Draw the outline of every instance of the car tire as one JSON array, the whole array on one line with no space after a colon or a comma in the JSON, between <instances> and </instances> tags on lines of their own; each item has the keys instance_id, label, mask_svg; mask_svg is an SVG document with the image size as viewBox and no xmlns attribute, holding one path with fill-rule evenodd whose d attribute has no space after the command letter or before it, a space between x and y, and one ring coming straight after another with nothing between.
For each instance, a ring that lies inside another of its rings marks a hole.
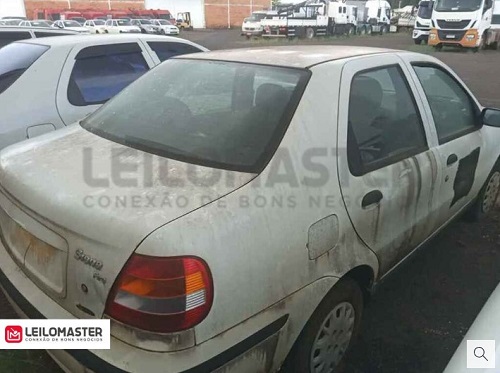
<instances>
[{"instance_id":1,"label":"car tire","mask_svg":"<svg viewBox=\"0 0 500 373\"><path fill-rule=\"evenodd\" d=\"M316 372L319 365L326 364L326 371L330 371L328 367L333 367L334 372L341 370L344 363L344 357L348 352L360 330L363 307L363 295L361 289L355 281L349 278L344 278L339 281L321 302L305 326L290 352L284 364L284 372L291 373L311 373ZM337 320L334 328L332 321Z\"/></svg>"},{"instance_id":2,"label":"car tire","mask_svg":"<svg viewBox=\"0 0 500 373\"><path fill-rule=\"evenodd\" d=\"M500 194L500 162L499 160L489 175L484 185L478 195L474 204L470 207L465 216L466 220L471 221L477 221L479 220L491 212L495 206Z\"/></svg>"},{"instance_id":3,"label":"car tire","mask_svg":"<svg viewBox=\"0 0 500 373\"><path fill-rule=\"evenodd\" d=\"M417 45L421 45L422 43L422 39L414 39L414 44Z\"/></svg>"}]
</instances>

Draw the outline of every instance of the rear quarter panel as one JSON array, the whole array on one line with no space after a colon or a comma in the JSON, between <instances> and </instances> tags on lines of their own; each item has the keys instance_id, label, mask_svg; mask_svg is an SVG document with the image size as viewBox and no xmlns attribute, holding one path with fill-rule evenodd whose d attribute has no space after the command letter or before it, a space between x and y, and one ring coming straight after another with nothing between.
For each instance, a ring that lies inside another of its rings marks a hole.
<instances>
[{"instance_id":1,"label":"rear quarter panel","mask_svg":"<svg viewBox=\"0 0 500 373\"><path fill-rule=\"evenodd\" d=\"M197 344L208 340L263 311L289 296L322 279L331 278L330 286L323 286L319 292L306 292L300 303L291 302L277 313L290 314L290 322L295 322L294 329L278 344L278 351L288 351L301 329L320 301L338 278L357 265L368 264L377 275L378 265L375 255L361 243L352 228L340 193L336 162L337 107L341 62L332 62L312 68L313 74L286 134L274 158L267 167L255 180L229 195L168 224L153 232L138 248L137 253L162 256L193 255L203 258L209 265L214 283L215 294L212 310L204 321L195 328ZM338 238L331 249L311 260L308 248L308 231L312 224L330 215L336 215L339 223ZM309 151L319 155L313 161L322 165L328 176L323 181L305 160Z\"/></svg>"}]
</instances>

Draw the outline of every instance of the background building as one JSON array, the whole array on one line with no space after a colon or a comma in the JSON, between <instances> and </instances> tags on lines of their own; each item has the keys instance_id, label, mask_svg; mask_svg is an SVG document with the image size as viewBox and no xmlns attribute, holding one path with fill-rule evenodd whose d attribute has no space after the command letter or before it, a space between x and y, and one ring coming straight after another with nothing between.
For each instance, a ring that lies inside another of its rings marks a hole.
<instances>
[{"instance_id":1,"label":"background building","mask_svg":"<svg viewBox=\"0 0 500 373\"><path fill-rule=\"evenodd\" d=\"M78 11L83 9L104 10L153 9L165 9L170 11L175 18L179 12L190 12L192 19L194 28L220 28L237 27L241 26L244 18L249 16L253 11L270 9L271 5L271 0L24 0L26 9L27 16L33 18L36 9L48 9L59 8Z\"/></svg>"}]
</instances>

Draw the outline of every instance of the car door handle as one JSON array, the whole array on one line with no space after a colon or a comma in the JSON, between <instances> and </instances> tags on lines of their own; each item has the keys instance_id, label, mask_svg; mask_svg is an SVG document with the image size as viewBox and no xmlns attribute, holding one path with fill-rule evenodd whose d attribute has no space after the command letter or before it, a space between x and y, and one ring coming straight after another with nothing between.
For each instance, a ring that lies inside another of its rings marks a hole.
<instances>
[{"instance_id":1,"label":"car door handle","mask_svg":"<svg viewBox=\"0 0 500 373\"><path fill-rule=\"evenodd\" d=\"M361 206L364 209L368 208L369 206L377 204L382 200L383 196L382 192L379 190L373 190L365 195L362 200Z\"/></svg>"},{"instance_id":2,"label":"car door handle","mask_svg":"<svg viewBox=\"0 0 500 373\"><path fill-rule=\"evenodd\" d=\"M447 162L447 166L451 166L452 165L458 161L458 158L456 154L452 154L448 157Z\"/></svg>"}]
</instances>

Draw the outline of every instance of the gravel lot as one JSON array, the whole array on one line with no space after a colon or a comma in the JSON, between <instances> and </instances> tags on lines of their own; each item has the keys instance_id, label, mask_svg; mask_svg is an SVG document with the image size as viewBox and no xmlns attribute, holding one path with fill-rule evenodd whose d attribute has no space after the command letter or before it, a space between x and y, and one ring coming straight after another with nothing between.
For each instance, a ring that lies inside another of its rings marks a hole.
<instances>
[{"instance_id":1,"label":"gravel lot","mask_svg":"<svg viewBox=\"0 0 500 373\"><path fill-rule=\"evenodd\" d=\"M423 372L428 373L441 372L489 295L500 281L500 211L493 216L475 224L458 221L445 230L427 247L418 253L398 271L380 286L376 295L365 312L361 337L347 363L347 371L363 373L382 372ZM410 50L434 55L455 69L471 88L484 105L500 107L500 75L497 71L500 61L500 52L484 51L477 53L449 50L437 53L425 46L414 46L409 34L344 38L332 38L310 41L277 41L247 40L239 36L239 30L184 32L182 36L199 43L211 49L257 47L268 45L321 44L358 45ZM0 352L0 372L12 373L61 372L43 351L17 351L12 353ZM0 318L14 318L14 313L0 294Z\"/></svg>"}]
</instances>

